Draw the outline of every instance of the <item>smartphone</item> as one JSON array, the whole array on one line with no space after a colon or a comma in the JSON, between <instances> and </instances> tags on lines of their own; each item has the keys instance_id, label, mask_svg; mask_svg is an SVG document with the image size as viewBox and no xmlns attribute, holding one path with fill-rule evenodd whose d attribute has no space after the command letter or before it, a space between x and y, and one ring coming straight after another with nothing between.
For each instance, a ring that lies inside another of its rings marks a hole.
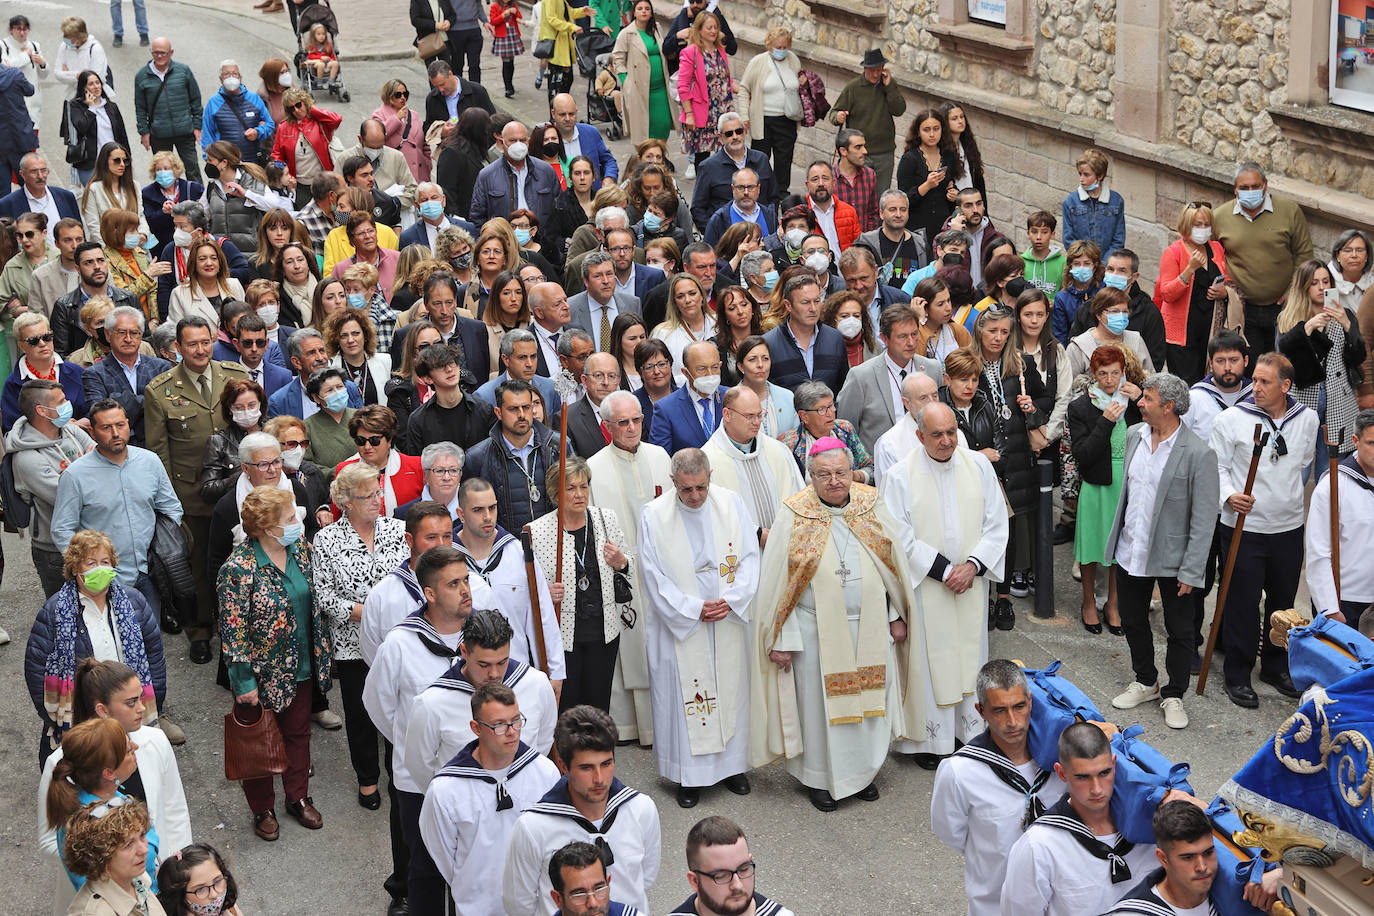
<instances>
[{"instance_id":1,"label":"smartphone","mask_svg":"<svg viewBox=\"0 0 1374 916\"><path fill-rule=\"evenodd\" d=\"M1323 291L1324 307L1338 312L1341 308L1339 298L1339 291L1333 288L1329 288Z\"/></svg>"},{"instance_id":2,"label":"smartphone","mask_svg":"<svg viewBox=\"0 0 1374 916\"><path fill-rule=\"evenodd\" d=\"M1220 275L1214 279L1210 285L1214 287L1222 285L1225 283L1225 277Z\"/></svg>"}]
</instances>

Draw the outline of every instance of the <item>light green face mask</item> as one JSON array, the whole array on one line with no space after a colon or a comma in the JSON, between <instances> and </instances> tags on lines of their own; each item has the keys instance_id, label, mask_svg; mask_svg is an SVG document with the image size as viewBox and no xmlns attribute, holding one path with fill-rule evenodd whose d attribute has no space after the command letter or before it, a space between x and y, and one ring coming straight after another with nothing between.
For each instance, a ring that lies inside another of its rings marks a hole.
<instances>
[{"instance_id":1,"label":"light green face mask","mask_svg":"<svg viewBox=\"0 0 1374 916\"><path fill-rule=\"evenodd\" d=\"M83 574L83 582L86 589L93 593L100 593L107 589L116 577L116 570L108 566L99 566L87 571Z\"/></svg>"}]
</instances>

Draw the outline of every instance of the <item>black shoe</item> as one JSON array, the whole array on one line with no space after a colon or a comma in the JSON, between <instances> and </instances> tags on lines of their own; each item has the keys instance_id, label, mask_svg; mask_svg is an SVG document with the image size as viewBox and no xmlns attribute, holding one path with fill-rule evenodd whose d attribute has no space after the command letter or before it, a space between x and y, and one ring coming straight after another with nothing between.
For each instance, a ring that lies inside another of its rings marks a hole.
<instances>
[{"instance_id":1,"label":"black shoe","mask_svg":"<svg viewBox=\"0 0 1374 916\"><path fill-rule=\"evenodd\" d=\"M1060 545L1070 543L1074 540L1075 534L1074 526L1066 523L1061 522L1054 527L1053 534L1053 545Z\"/></svg>"},{"instance_id":2,"label":"black shoe","mask_svg":"<svg viewBox=\"0 0 1374 916\"><path fill-rule=\"evenodd\" d=\"M837 810L838 804L831 794L826 789L808 789L808 797L812 805L818 810L824 813L828 813Z\"/></svg>"},{"instance_id":3,"label":"black shoe","mask_svg":"<svg viewBox=\"0 0 1374 916\"><path fill-rule=\"evenodd\" d=\"M692 787L679 786L676 792L676 800L680 807L685 808L693 808L698 804L700 792L698 788Z\"/></svg>"},{"instance_id":4,"label":"black shoe","mask_svg":"<svg viewBox=\"0 0 1374 916\"><path fill-rule=\"evenodd\" d=\"M1191 663L1191 674L1196 675L1201 673L1202 658L1200 653L1194 650Z\"/></svg>"},{"instance_id":5,"label":"black shoe","mask_svg":"<svg viewBox=\"0 0 1374 916\"><path fill-rule=\"evenodd\" d=\"M1025 577L1028 590L1031 595L1036 594L1036 576L1034 570L1028 568L1025 572Z\"/></svg>"},{"instance_id":6,"label":"black shoe","mask_svg":"<svg viewBox=\"0 0 1374 916\"><path fill-rule=\"evenodd\" d=\"M1301 692L1297 690L1288 673L1282 672L1272 674L1261 671L1258 680L1271 686L1281 694L1287 697L1295 699L1301 697Z\"/></svg>"},{"instance_id":7,"label":"black shoe","mask_svg":"<svg viewBox=\"0 0 1374 916\"><path fill-rule=\"evenodd\" d=\"M150 44L150 37L146 34L141 34L139 39L139 43L140 47L148 47Z\"/></svg>"},{"instance_id":8,"label":"black shoe","mask_svg":"<svg viewBox=\"0 0 1374 916\"><path fill-rule=\"evenodd\" d=\"M204 664L209 663L212 659L212 655L209 640L191 640L189 655L191 661L196 664Z\"/></svg>"},{"instance_id":9,"label":"black shoe","mask_svg":"<svg viewBox=\"0 0 1374 916\"><path fill-rule=\"evenodd\" d=\"M123 46L123 38L120 34L113 37L112 46L115 48L119 48Z\"/></svg>"},{"instance_id":10,"label":"black shoe","mask_svg":"<svg viewBox=\"0 0 1374 916\"><path fill-rule=\"evenodd\" d=\"M1010 594L1014 597L1021 598L1027 597L1029 593L1029 585L1027 579L1027 573L1023 570L1017 570L1012 572L1009 587Z\"/></svg>"},{"instance_id":11,"label":"black shoe","mask_svg":"<svg viewBox=\"0 0 1374 916\"><path fill-rule=\"evenodd\" d=\"M393 899L389 905L387 911L387 916L409 916L410 908L409 910L408 900L404 899Z\"/></svg>"},{"instance_id":12,"label":"black shoe","mask_svg":"<svg viewBox=\"0 0 1374 916\"><path fill-rule=\"evenodd\" d=\"M1124 630L1122 626L1118 625L1114 625L1107 623L1106 625L1109 632L1115 636L1124 636Z\"/></svg>"},{"instance_id":13,"label":"black shoe","mask_svg":"<svg viewBox=\"0 0 1374 916\"><path fill-rule=\"evenodd\" d=\"M1015 615L1010 600L1006 598L998 597L995 607L996 617L995 625L998 630L1011 631L1015 625Z\"/></svg>"},{"instance_id":14,"label":"black shoe","mask_svg":"<svg viewBox=\"0 0 1374 916\"><path fill-rule=\"evenodd\" d=\"M930 771L936 770L942 758L941 755L926 753L915 753L909 756L920 768Z\"/></svg>"},{"instance_id":15,"label":"black shoe","mask_svg":"<svg viewBox=\"0 0 1374 916\"><path fill-rule=\"evenodd\" d=\"M879 791L875 783L871 783L855 795L860 799L866 801L876 801L879 797Z\"/></svg>"},{"instance_id":16,"label":"black shoe","mask_svg":"<svg viewBox=\"0 0 1374 916\"><path fill-rule=\"evenodd\" d=\"M726 778L722 781L727 789L737 795L748 795L751 791L751 786L746 774L741 773Z\"/></svg>"},{"instance_id":17,"label":"black shoe","mask_svg":"<svg viewBox=\"0 0 1374 916\"><path fill-rule=\"evenodd\" d=\"M990 633L996 628L997 618L997 611L996 600L990 597L988 605L988 621L987 628Z\"/></svg>"},{"instance_id":18,"label":"black shoe","mask_svg":"<svg viewBox=\"0 0 1374 916\"><path fill-rule=\"evenodd\" d=\"M1101 622L1093 623L1082 621L1083 628L1092 635L1100 635L1103 631L1103 625Z\"/></svg>"},{"instance_id":19,"label":"black shoe","mask_svg":"<svg viewBox=\"0 0 1374 916\"><path fill-rule=\"evenodd\" d=\"M1251 709L1258 708L1259 704L1257 695L1250 685L1235 685L1228 683L1224 683L1224 690L1227 696L1234 704L1243 708Z\"/></svg>"},{"instance_id":20,"label":"black shoe","mask_svg":"<svg viewBox=\"0 0 1374 916\"><path fill-rule=\"evenodd\" d=\"M504 94L506 98L510 98L514 97L515 93L514 88L506 88Z\"/></svg>"},{"instance_id":21,"label":"black shoe","mask_svg":"<svg viewBox=\"0 0 1374 916\"><path fill-rule=\"evenodd\" d=\"M170 610L165 609L161 612L160 619L160 625L163 632L170 635L175 635L180 634L183 630L182 626L175 616Z\"/></svg>"},{"instance_id":22,"label":"black shoe","mask_svg":"<svg viewBox=\"0 0 1374 916\"><path fill-rule=\"evenodd\" d=\"M370 795L362 793L359 789L358 796L358 804L365 809L374 811L379 809L381 805L381 795L379 789L375 789Z\"/></svg>"}]
</instances>

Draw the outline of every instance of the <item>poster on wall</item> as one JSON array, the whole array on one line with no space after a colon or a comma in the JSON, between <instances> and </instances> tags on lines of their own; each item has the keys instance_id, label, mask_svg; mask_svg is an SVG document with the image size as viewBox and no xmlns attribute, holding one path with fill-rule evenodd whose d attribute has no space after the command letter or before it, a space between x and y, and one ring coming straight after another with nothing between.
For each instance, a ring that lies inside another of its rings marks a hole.
<instances>
[{"instance_id":1,"label":"poster on wall","mask_svg":"<svg viewBox=\"0 0 1374 916\"><path fill-rule=\"evenodd\" d=\"M997 26L1005 28L1007 20L1007 7L1006 0L968 0L968 13L970 21Z\"/></svg>"},{"instance_id":2,"label":"poster on wall","mask_svg":"<svg viewBox=\"0 0 1374 916\"><path fill-rule=\"evenodd\" d=\"M1332 16L1329 58L1329 99L1332 104L1374 112L1374 6L1363 0L1338 0L1332 4Z\"/></svg>"}]
</instances>

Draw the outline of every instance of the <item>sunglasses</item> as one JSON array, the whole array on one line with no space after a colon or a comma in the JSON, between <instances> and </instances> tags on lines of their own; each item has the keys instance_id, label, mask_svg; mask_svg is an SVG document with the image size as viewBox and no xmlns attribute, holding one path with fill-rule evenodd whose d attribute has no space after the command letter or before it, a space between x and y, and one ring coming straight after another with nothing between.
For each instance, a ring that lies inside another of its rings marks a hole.
<instances>
[{"instance_id":1,"label":"sunglasses","mask_svg":"<svg viewBox=\"0 0 1374 916\"><path fill-rule=\"evenodd\" d=\"M741 135L746 131L742 128L721 132L722 137L728 138Z\"/></svg>"},{"instance_id":2,"label":"sunglasses","mask_svg":"<svg viewBox=\"0 0 1374 916\"><path fill-rule=\"evenodd\" d=\"M257 340L240 340L239 345L240 349L254 349L265 348L268 342L264 339L259 339Z\"/></svg>"},{"instance_id":3,"label":"sunglasses","mask_svg":"<svg viewBox=\"0 0 1374 916\"><path fill-rule=\"evenodd\" d=\"M397 91L392 93L392 98L397 99L407 99L410 97L410 93L407 91Z\"/></svg>"},{"instance_id":4,"label":"sunglasses","mask_svg":"<svg viewBox=\"0 0 1374 916\"><path fill-rule=\"evenodd\" d=\"M92 818L97 819L102 818L112 810L132 803L131 800L119 795L115 795L106 802L90 810L89 813Z\"/></svg>"},{"instance_id":5,"label":"sunglasses","mask_svg":"<svg viewBox=\"0 0 1374 916\"><path fill-rule=\"evenodd\" d=\"M32 347L36 347L41 343L52 343L54 336L53 332L49 332L44 334L35 336L28 337L23 339L26 344Z\"/></svg>"},{"instance_id":6,"label":"sunglasses","mask_svg":"<svg viewBox=\"0 0 1374 916\"><path fill-rule=\"evenodd\" d=\"M283 450L292 450L296 448L307 448L311 444L309 439L301 440L281 440L279 443Z\"/></svg>"},{"instance_id":7,"label":"sunglasses","mask_svg":"<svg viewBox=\"0 0 1374 916\"><path fill-rule=\"evenodd\" d=\"M380 435L374 435L372 436L354 436L353 440L357 446L361 447L365 445L376 447L380 446L388 438Z\"/></svg>"},{"instance_id":8,"label":"sunglasses","mask_svg":"<svg viewBox=\"0 0 1374 916\"><path fill-rule=\"evenodd\" d=\"M1201 200L1189 201L1189 206L1198 209L1205 208L1212 209L1213 204L1209 201Z\"/></svg>"},{"instance_id":9,"label":"sunglasses","mask_svg":"<svg viewBox=\"0 0 1374 916\"><path fill-rule=\"evenodd\" d=\"M45 234L38 230L33 230L31 231L24 231L15 233L21 239L29 239Z\"/></svg>"}]
</instances>

